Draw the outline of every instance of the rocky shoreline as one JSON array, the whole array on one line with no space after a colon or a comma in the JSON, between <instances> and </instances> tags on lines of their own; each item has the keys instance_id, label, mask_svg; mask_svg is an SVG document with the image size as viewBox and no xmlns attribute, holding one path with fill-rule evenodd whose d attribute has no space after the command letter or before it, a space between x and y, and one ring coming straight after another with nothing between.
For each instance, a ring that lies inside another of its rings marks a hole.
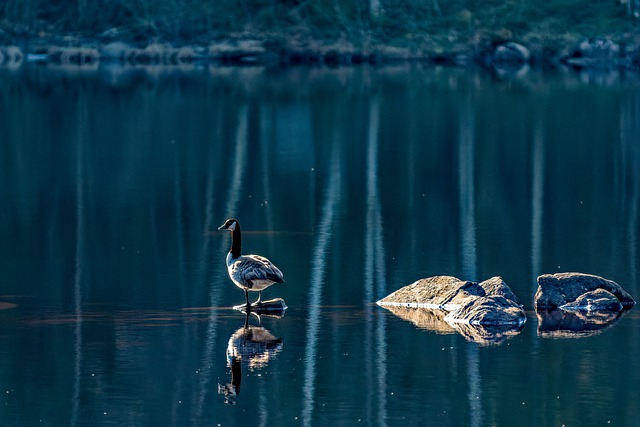
<instances>
[{"instance_id":1,"label":"rocky shoreline","mask_svg":"<svg viewBox=\"0 0 640 427\"><path fill-rule=\"evenodd\" d=\"M569 67L577 69L606 69L617 68L636 71L640 71L640 44L617 42L609 38L573 40L558 46L557 41L548 46L538 41L525 43L507 40L463 45L458 44L447 46L432 43L408 47L380 44L359 46L347 41L328 42L311 40L306 42L255 38L231 38L206 45L174 45L170 43L152 43L142 46L118 41L105 43L81 41L47 42L38 42L0 46L0 67L15 67L27 62L73 65L80 67L106 63L119 63L125 65L176 65L192 63L202 63L235 66L261 65L282 66L302 65L321 66L343 66L363 64L415 63L440 64L459 66L476 66L514 72L525 66L554 67Z\"/></svg>"}]
</instances>

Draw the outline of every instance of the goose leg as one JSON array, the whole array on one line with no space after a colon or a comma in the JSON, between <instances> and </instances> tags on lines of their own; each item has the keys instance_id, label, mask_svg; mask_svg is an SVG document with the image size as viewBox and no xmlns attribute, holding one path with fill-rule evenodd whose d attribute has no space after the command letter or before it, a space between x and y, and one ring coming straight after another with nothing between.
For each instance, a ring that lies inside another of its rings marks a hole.
<instances>
[{"instance_id":1,"label":"goose leg","mask_svg":"<svg viewBox=\"0 0 640 427\"><path fill-rule=\"evenodd\" d=\"M249 301L248 290L245 289L245 304L237 305L233 307L233 309L243 311L251 311L252 306L250 302Z\"/></svg>"},{"instance_id":2,"label":"goose leg","mask_svg":"<svg viewBox=\"0 0 640 427\"><path fill-rule=\"evenodd\" d=\"M249 300L248 290L246 288L245 290L246 306L249 309L251 306L251 304Z\"/></svg>"}]
</instances>

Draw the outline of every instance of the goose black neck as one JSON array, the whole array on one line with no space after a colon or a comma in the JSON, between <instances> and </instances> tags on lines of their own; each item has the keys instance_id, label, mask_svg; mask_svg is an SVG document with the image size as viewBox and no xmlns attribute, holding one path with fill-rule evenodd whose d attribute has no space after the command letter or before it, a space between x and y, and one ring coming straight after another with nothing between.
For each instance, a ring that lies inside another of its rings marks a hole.
<instances>
[{"instance_id":1,"label":"goose black neck","mask_svg":"<svg viewBox=\"0 0 640 427\"><path fill-rule=\"evenodd\" d=\"M237 258L241 256L241 232L239 223L236 222L236 226L232 231L232 246L230 252L233 258Z\"/></svg>"}]
</instances>

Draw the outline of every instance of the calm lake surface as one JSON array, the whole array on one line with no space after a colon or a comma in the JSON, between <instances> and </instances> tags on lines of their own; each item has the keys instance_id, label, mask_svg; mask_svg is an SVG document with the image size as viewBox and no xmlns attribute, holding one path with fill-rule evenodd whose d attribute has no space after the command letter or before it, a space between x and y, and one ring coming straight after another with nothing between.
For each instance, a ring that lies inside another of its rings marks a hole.
<instances>
[{"instance_id":1,"label":"calm lake surface","mask_svg":"<svg viewBox=\"0 0 640 427\"><path fill-rule=\"evenodd\" d=\"M17 70L0 69L0 423L4 426L116 426L351 425L522 426L638 425L640 406L640 315L637 307L596 333L548 335L540 333L533 303L537 275L566 271L593 273L616 281L636 299L640 298L640 78L636 75L527 74L506 79L487 73L451 68L402 67L274 70L258 68L133 69L103 68L79 72L29 65ZM451 275L475 281L500 274L527 309L527 324L507 338L489 345L447 328L425 328L374 304L381 297L424 276ZM230 215L242 221L244 252L266 255L283 271L286 282L265 290L264 299L283 297L288 307L283 317L249 318L230 307L244 301L244 294L228 280L224 259L231 243L229 234L216 229Z\"/></svg>"}]
</instances>

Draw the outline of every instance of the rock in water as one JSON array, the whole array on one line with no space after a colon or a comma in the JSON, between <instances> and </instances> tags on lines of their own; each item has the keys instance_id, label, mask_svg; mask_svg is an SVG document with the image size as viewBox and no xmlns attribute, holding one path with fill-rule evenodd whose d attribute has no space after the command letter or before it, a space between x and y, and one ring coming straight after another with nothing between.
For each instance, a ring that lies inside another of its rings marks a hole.
<instances>
[{"instance_id":1,"label":"rock in water","mask_svg":"<svg viewBox=\"0 0 640 427\"><path fill-rule=\"evenodd\" d=\"M520 325L524 323L526 318L521 306L511 300L499 295L490 295L484 297L470 298L458 308L449 312L445 318L445 320L451 323L465 323L473 325L495 326L500 325Z\"/></svg>"},{"instance_id":2,"label":"rock in water","mask_svg":"<svg viewBox=\"0 0 640 427\"><path fill-rule=\"evenodd\" d=\"M631 308L635 303L632 297L615 282L598 276L579 273L559 273L538 276L538 289L536 293L534 302L539 323L538 334L543 337L564 338L578 338L592 335L600 332L619 320L625 310Z\"/></svg>"},{"instance_id":3,"label":"rock in water","mask_svg":"<svg viewBox=\"0 0 640 427\"><path fill-rule=\"evenodd\" d=\"M626 308L631 308L635 303L634 299L619 285L615 282L598 276L580 273L558 273L538 276L538 288L534 300L536 309L550 310L555 309L589 311L611 311L618 312Z\"/></svg>"},{"instance_id":4,"label":"rock in water","mask_svg":"<svg viewBox=\"0 0 640 427\"><path fill-rule=\"evenodd\" d=\"M528 62L531 56L529 49L522 45L514 42L507 42L507 43L500 45L494 50L492 59L495 64L500 64L504 65L509 64L520 64Z\"/></svg>"},{"instance_id":5,"label":"rock in water","mask_svg":"<svg viewBox=\"0 0 640 427\"><path fill-rule=\"evenodd\" d=\"M479 283L461 280L451 276L436 276L419 280L392 293L377 303L382 306L422 308L448 311L444 319L449 323L465 323L475 325L522 325L526 320L525 314L515 295L500 277L494 277L483 282Z\"/></svg>"},{"instance_id":6,"label":"rock in water","mask_svg":"<svg viewBox=\"0 0 640 427\"><path fill-rule=\"evenodd\" d=\"M263 301L259 304L250 306L252 307L248 311L257 315L268 315L278 317L283 317L286 309L288 308L285 302L282 298L275 298L267 301ZM233 307L237 310L246 313L247 311L246 307L243 305L235 307Z\"/></svg>"}]
</instances>

